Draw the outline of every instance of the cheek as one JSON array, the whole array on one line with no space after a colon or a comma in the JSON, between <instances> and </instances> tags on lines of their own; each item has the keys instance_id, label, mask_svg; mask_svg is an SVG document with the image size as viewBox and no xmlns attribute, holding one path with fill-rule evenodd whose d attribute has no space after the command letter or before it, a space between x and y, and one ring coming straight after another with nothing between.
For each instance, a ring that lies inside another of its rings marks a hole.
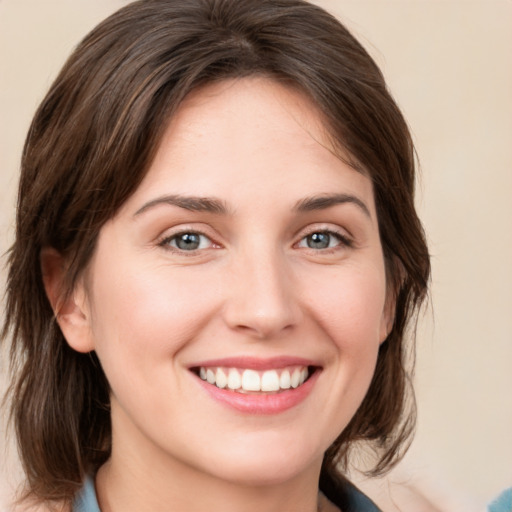
<instances>
[{"instance_id":1,"label":"cheek","mask_svg":"<svg viewBox=\"0 0 512 512\"><path fill-rule=\"evenodd\" d=\"M314 311L314 316L328 334L337 347L344 351L346 358L352 353L369 350L373 352L380 344L381 333L385 312L386 287L384 270L377 266L368 265L363 268L346 267L338 269L336 272L330 271L319 277L309 289L306 300Z\"/></svg>"},{"instance_id":2,"label":"cheek","mask_svg":"<svg viewBox=\"0 0 512 512\"><path fill-rule=\"evenodd\" d=\"M114 271L110 265L96 269L93 291L93 300L94 308L92 318L93 334L100 359L102 354L116 351L118 357L131 354L135 358L150 360L175 353L191 339L197 331L213 315L218 296L216 283L205 283L205 276L191 269L174 269L163 265L155 267L147 267L127 262L117 266Z\"/></svg>"},{"instance_id":3,"label":"cheek","mask_svg":"<svg viewBox=\"0 0 512 512\"><path fill-rule=\"evenodd\" d=\"M326 385L322 406L323 414L327 417L325 438L331 443L348 424L364 399L373 377L380 347L380 332L384 313L386 292L385 274L379 263L364 265L348 265L336 269L328 268L317 274L308 287L303 301L309 305L310 317L315 320L314 328L323 333L320 341L327 357L327 362L324 374Z\"/></svg>"}]
</instances>

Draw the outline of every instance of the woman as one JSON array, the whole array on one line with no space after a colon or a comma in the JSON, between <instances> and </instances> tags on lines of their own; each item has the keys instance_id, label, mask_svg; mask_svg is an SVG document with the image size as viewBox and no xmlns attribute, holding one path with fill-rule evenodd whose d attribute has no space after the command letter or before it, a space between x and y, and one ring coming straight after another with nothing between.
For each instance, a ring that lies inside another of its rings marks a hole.
<instances>
[{"instance_id":1,"label":"woman","mask_svg":"<svg viewBox=\"0 0 512 512\"><path fill-rule=\"evenodd\" d=\"M367 443L376 453L372 475L384 472L400 458L413 431L414 417L407 381L405 331L426 293L430 264L422 229L414 209L414 152L408 129L373 60L339 22L319 8L299 0L148 0L129 4L93 30L70 57L35 116L23 154L16 236L10 255L4 337L11 336L14 377L12 412L28 484L24 502L46 509L53 505L73 510L268 510L376 510L375 506L346 480L350 452L357 442Z\"/></svg>"}]
</instances>

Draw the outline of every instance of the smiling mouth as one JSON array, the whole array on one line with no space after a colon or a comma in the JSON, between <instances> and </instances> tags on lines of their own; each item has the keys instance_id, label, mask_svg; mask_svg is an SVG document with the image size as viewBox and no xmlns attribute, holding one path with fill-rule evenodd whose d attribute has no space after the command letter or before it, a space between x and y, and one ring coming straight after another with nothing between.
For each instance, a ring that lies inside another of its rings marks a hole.
<instances>
[{"instance_id":1,"label":"smiling mouth","mask_svg":"<svg viewBox=\"0 0 512 512\"><path fill-rule=\"evenodd\" d=\"M312 375L318 368L311 366L290 366L279 369L274 369L262 371L230 367L204 367L202 366L191 369L199 378L209 384L218 388L227 390L243 394L274 394L301 387Z\"/></svg>"}]
</instances>

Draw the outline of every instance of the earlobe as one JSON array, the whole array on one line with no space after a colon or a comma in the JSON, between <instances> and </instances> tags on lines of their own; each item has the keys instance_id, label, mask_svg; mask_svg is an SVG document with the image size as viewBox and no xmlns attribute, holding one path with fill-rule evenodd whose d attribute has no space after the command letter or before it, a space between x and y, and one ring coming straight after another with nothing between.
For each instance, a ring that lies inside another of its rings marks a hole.
<instances>
[{"instance_id":1,"label":"earlobe","mask_svg":"<svg viewBox=\"0 0 512 512\"><path fill-rule=\"evenodd\" d=\"M381 324L380 341L381 345L388 337L393 329L395 322L397 303L398 297L406 278L406 272L404 267L400 260L396 257L393 257L388 268L387 275L387 292L382 319ZM392 271L388 270L392 267Z\"/></svg>"},{"instance_id":2,"label":"earlobe","mask_svg":"<svg viewBox=\"0 0 512 512\"><path fill-rule=\"evenodd\" d=\"M66 262L64 257L56 250L50 247L44 247L41 252L40 258L43 282L47 296L55 315L56 320L68 344L78 352L86 353L94 350L94 343L91 335L90 316L83 283L78 283L68 295L65 286Z\"/></svg>"},{"instance_id":3,"label":"earlobe","mask_svg":"<svg viewBox=\"0 0 512 512\"><path fill-rule=\"evenodd\" d=\"M383 314L381 322L380 335L380 344L384 343L393 329L395 310L394 303L391 305L386 304Z\"/></svg>"},{"instance_id":4,"label":"earlobe","mask_svg":"<svg viewBox=\"0 0 512 512\"><path fill-rule=\"evenodd\" d=\"M392 293L388 293L385 303L382 315L380 329L380 342L381 344L385 342L392 330L394 325L395 320L396 306L396 293L394 292Z\"/></svg>"}]
</instances>

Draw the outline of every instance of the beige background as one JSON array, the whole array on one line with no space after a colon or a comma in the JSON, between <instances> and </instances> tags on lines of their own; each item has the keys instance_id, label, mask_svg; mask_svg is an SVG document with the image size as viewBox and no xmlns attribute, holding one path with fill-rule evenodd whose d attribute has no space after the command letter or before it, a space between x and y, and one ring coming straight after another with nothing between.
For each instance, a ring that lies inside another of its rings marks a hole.
<instances>
[{"instance_id":1,"label":"beige background","mask_svg":"<svg viewBox=\"0 0 512 512\"><path fill-rule=\"evenodd\" d=\"M423 170L417 203L428 234L433 261L432 306L420 323L418 342L417 386L419 407L419 422L416 440L406 462L386 482L364 483L386 505L395 482L412 485L439 502L439 510L479 510L487 500L512 483L512 25L512 0L357 0L320 0L316 2L338 15L360 39L380 65L413 130ZM103 17L128 2L117 0L0 0L0 252L6 251L12 232L18 162L24 137L35 108L73 46ZM0 444L0 503L17 477L12 452ZM5 360L1 360L0 371L5 378Z\"/></svg>"}]
</instances>

